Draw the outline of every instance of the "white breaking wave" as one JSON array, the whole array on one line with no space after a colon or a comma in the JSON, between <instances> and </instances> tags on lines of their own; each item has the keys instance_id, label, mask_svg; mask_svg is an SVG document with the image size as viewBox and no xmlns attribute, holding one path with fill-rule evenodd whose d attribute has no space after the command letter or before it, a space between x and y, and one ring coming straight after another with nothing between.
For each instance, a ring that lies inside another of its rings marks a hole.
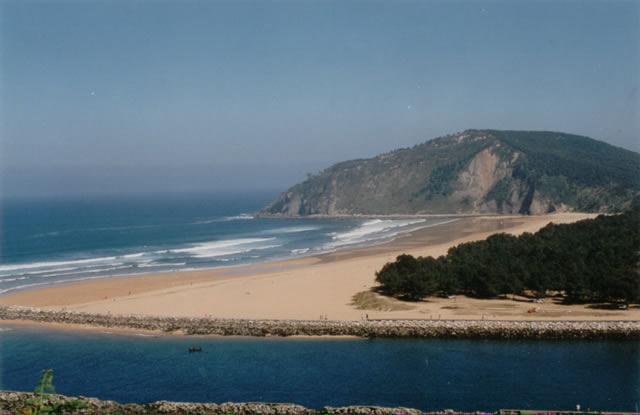
<instances>
[{"instance_id":1,"label":"white breaking wave","mask_svg":"<svg viewBox=\"0 0 640 415\"><path fill-rule=\"evenodd\" d=\"M426 219L377 219L366 221L358 227L352 230L346 232L329 234L332 238L332 242L325 244L324 249L334 249L349 245L371 243L391 240L404 233L417 230L450 223L459 219L452 219L421 225L427 221Z\"/></svg>"},{"instance_id":2,"label":"white breaking wave","mask_svg":"<svg viewBox=\"0 0 640 415\"><path fill-rule=\"evenodd\" d=\"M6 264L0 264L0 277L12 277L25 275L30 276L36 276L42 278L88 273L95 273L121 269L154 261L151 259L140 258L147 254L147 252L139 252L137 253L114 256L90 258L72 260L48 261L28 263Z\"/></svg>"},{"instance_id":3,"label":"white breaking wave","mask_svg":"<svg viewBox=\"0 0 640 415\"><path fill-rule=\"evenodd\" d=\"M145 256L145 252L140 252L142 253L138 253L123 255L122 258L130 259L133 258L138 258L143 256L144 254Z\"/></svg>"},{"instance_id":4,"label":"white breaking wave","mask_svg":"<svg viewBox=\"0 0 640 415\"><path fill-rule=\"evenodd\" d=\"M62 261L39 262L31 263L14 264L6 265L0 265L0 271L11 271L27 269L35 269L47 267L52 267L65 265L69 265L88 264L97 262L101 262L112 261L118 257L112 256L111 257L107 257Z\"/></svg>"},{"instance_id":5,"label":"white breaking wave","mask_svg":"<svg viewBox=\"0 0 640 415\"><path fill-rule=\"evenodd\" d=\"M56 236L60 235L61 232L59 231L51 231L53 232L39 233L32 236L30 237L33 238L41 238L49 236Z\"/></svg>"},{"instance_id":6,"label":"white breaking wave","mask_svg":"<svg viewBox=\"0 0 640 415\"><path fill-rule=\"evenodd\" d=\"M232 255L245 253L250 252L256 250L263 250L280 247L283 245L277 244L273 244L271 245L267 245L255 247L249 247L241 249L232 250L225 252L216 251L208 253L201 253L192 256L198 258L213 258ZM219 259L225 262L228 260L223 259Z\"/></svg>"},{"instance_id":7,"label":"white breaking wave","mask_svg":"<svg viewBox=\"0 0 640 415\"><path fill-rule=\"evenodd\" d=\"M200 220L190 223L193 225L208 224L218 222L220 222L220 219L213 219L209 220Z\"/></svg>"},{"instance_id":8,"label":"white breaking wave","mask_svg":"<svg viewBox=\"0 0 640 415\"><path fill-rule=\"evenodd\" d=\"M312 231L321 229L321 227L317 226L295 226L293 227L289 227L279 228L271 230L265 231L265 233L276 234L281 234L298 233Z\"/></svg>"},{"instance_id":9,"label":"white breaking wave","mask_svg":"<svg viewBox=\"0 0 640 415\"><path fill-rule=\"evenodd\" d=\"M0 282L10 282L14 281L27 279L29 277L24 276L23 277L9 278L4 279L0 279Z\"/></svg>"},{"instance_id":10,"label":"white breaking wave","mask_svg":"<svg viewBox=\"0 0 640 415\"><path fill-rule=\"evenodd\" d=\"M52 270L50 273L37 276L40 278L48 278L61 276L76 275L88 274L105 272L114 271L114 270L131 268L131 265L126 265L119 263L121 264L112 264L115 265L120 265L118 266L114 266L105 268L93 269L89 270L85 269L79 269L75 271L69 272L56 272L59 270Z\"/></svg>"},{"instance_id":11,"label":"white breaking wave","mask_svg":"<svg viewBox=\"0 0 640 415\"><path fill-rule=\"evenodd\" d=\"M289 252L294 255L298 255L306 253L311 249L309 248L303 248L299 249L293 249Z\"/></svg>"},{"instance_id":12,"label":"white breaking wave","mask_svg":"<svg viewBox=\"0 0 640 415\"><path fill-rule=\"evenodd\" d=\"M251 220L256 218L252 215L243 213L243 214L238 215L230 216L225 217L224 220L228 221L237 220Z\"/></svg>"},{"instance_id":13,"label":"white breaking wave","mask_svg":"<svg viewBox=\"0 0 640 415\"><path fill-rule=\"evenodd\" d=\"M334 248L342 246L363 243L380 239L386 239L394 237L398 235L397 230L426 222L426 219L408 219L404 220L374 219L363 223L358 227L347 232L335 233L330 234L333 241L325 245L326 248Z\"/></svg>"},{"instance_id":14,"label":"white breaking wave","mask_svg":"<svg viewBox=\"0 0 640 415\"><path fill-rule=\"evenodd\" d=\"M24 272L12 274L7 275L23 275L25 274L31 276L42 274L50 273L56 271L56 272L61 271L67 271L79 269L79 267L65 267L61 268L53 268L33 270L28 270ZM104 264L94 264L92 265L87 265L86 268L104 266Z\"/></svg>"},{"instance_id":15,"label":"white breaking wave","mask_svg":"<svg viewBox=\"0 0 640 415\"><path fill-rule=\"evenodd\" d=\"M73 279L66 279L56 280L48 282L41 282L25 284L7 288L0 290L0 294L3 294L7 292L38 286L56 284L88 280L104 278L104 276L91 276L93 277L88 277ZM135 275L134 273L130 275Z\"/></svg>"},{"instance_id":16,"label":"white breaking wave","mask_svg":"<svg viewBox=\"0 0 640 415\"><path fill-rule=\"evenodd\" d=\"M256 218L252 215L244 213L242 214L211 219L199 220L192 223L193 225L209 224L213 223L230 221L241 220L251 220Z\"/></svg>"},{"instance_id":17,"label":"white breaking wave","mask_svg":"<svg viewBox=\"0 0 640 415\"><path fill-rule=\"evenodd\" d=\"M247 252L258 249L266 249L281 246L272 244L262 245L266 242L275 240L277 238L244 238L238 239L216 241L203 243L187 248L173 249L166 251L169 253L185 253L193 257L200 258L207 258L230 255Z\"/></svg>"},{"instance_id":18,"label":"white breaking wave","mask_svg":"<svg viewBox=\"0 0 640 415\"><path fill-rule=\"evenodd\" d=\"M137 266L142 268L153 267L163 267L168 266L166 267L177 266L183 266L187 264L185 262L181 262L179 263L148 263L138 264Z\"/></svg>"}]
</instances>

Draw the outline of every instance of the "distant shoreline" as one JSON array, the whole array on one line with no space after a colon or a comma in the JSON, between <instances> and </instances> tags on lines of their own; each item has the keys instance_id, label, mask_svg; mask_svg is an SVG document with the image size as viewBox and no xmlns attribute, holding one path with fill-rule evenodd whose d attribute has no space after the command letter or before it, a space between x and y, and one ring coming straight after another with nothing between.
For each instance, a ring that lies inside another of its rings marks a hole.
<instances>
[{"instance_id":1,"label":"distant shoreline","mask_svg":"<svg viewBox=\"0 0 640 415\"><path fill-rule=\"evenodd\" d=\"M259 262L250 262L227 265L219 265L207 267L155 271L151 270L145 271L141 269L127 272L96 276L46 284L35 285L31 287L24 288L3 290L0 294L0 305L2 298L12 296L18 293L45 290L51 288L68 286L106 279L143 278L150 276L161 276L181 274L192 274L208 272L215 272L238 274L244 274L243 269L254 270L258 268L270 268L279 264L291 264L308 259L316 259L323 262L334 254L342 256L374 249L384 248L388 250L394 249L395 243L400 240L410 239L425 228L432 228L441 226L460 219L487 219L516 220L520 219L525 220L538 217L545 217L549 215L493 214L459 214L455 213L445 214L390 214L386 215L376 214L313 215L303 216L293 216L251 213L253 217L257 218L291 220L316 220L331 219L335 220L366 219L400 220L405 219L442 219L451 218L452 220L424 226L415 226L410 229L400 232L390 239L373 240L368 243L349 245L321 251L299 254L294 257L275 257ZM595 216L595 214L572 212L567 212L560 215L569 214Z\"/></svg>"},{"instance_id":2,"label":"distant shoreline","mask_svg":"<svg viewBox=\"0 0 640 415\"><path fill-rule=\"evenodd\" d=\"M414 223L403 226L389 237L383 236L360 242L350 242L344 245L333 247L314 246L282 253L256 261L248 260L238 263L227 264L222 262L215 264L193 266L191 267L156 270L152 268L129 268L125 271L115 271L110 274L95 275L78 273L78 278L50 282L45 279L29 286L9 287L0 291L0 298L20 292L72 285L86 281L102 280L108 278L126 278L143 277L153 275L171 275L180 273L221 272L231 271L244 268L250 268L263 266L268 267L272 264L291 263L308 258L319 258L338 252L348 252L386 245L399 239L407 237L424 228L438 226L461 218L454 215L443 215L431 217L415 216L387 217L387 220L420 219L426 221L430 219L437 223L425 224ZM318 216L293 218L280 217L279 219L297 221L310 221L327 219L336 220L365 220L369 217L362 216L322 217ZM122 261L129 255L122 254L104 254L105 257L112 256ZM27 269L33 265L29 263L9 263L0 265L17 266L24 265ZM102 258L82 258L77 262L84 262L101 259ZM251 219L259 217L247 213L238 216L246 216ZM298 252L292 255L292 251L308 251L306 252ZM169 251L177 248L165 248ZM136 253L131 256L140 255L143 253ZM8 277L12 277L9 273Z\"/></svg>"},{"instance_id":3,"label":"distant shoreline","mask_svg":"<svg viewBox=\"0 0 640 415\"><path fill-rule=\"evenodd\" d=\"M261 212L257 212L252 214L255 218L282 219L302 219L300 220L309 219L409 219L420 218L424 219L443 218L451 217L452 218L470 218L491 217L512 218L538 216L541 215L511 214L479 213L453 213L431 214L334 214L330 215L326 214L298 215L274 214ZM571 212L561 212L564 213L573 213Z\"/></svg>"},{"instance_id":4,"label":"distant shoreline","mask_svg":"<svg viewBox=\"0 0 640 415\"><path fill-rule=\"evenodd\" d=\"M490 217L464 218L445 224L413 231L390 242L366 247L342 249L333 252L281 261L259 263L220 269L142 275L130 277L104 278L17 292L0 297L0 305L32 307L50 311L82 313L117 316L140 315L164 318L200 318L220 320L301 321L361 321L365 320L422 321L554 321L640 321L640 308L634 305L627 310L615 310L585 305L565 305L554 297L536 305L526 298L506 299L478 299L461 296L446 298L433 297L419 302L405 302L376 294L372 289L376 286L375 272L402 252L418 256L441 256L451 247L461 243L484 239L498 231L516 234L536 231L550 222L567 223L588 218L594 215L572 213L540 216L502 218Z\"/></svg>"},{"instance_id":5,"label":"distant shoreline","mask_svg":"<svg viewBox=\"0 0 640 415\"><path fill-rule=\"evenodd\" d=\"M416 218L425 219L443 219L451 217L452 221L445 221L432 224L414 226L407 230L403 230L393 237L389 239L372 240L367 243L348 245L336 248L299 254L293 257L275 257L259 262L248 262L229 265L222 265L185 269L175 269L163 271L150 271L131 272L119 274L103 275L61 282L54 282L49 284L17 289L12 289L0 292L0 298L13 295L17 293L44 290L54 287L63 287L98 280L121 278L135 278L151 276L174 275L182 273L187 274L213 272L219 272L231 274L237 274L236 270L248 270L254 271L258 268L266 268L271 269L280 265L287 266L311 258L321 260L325 257L337 253L350 253L368 249L386 246L400 239L411 237L414 233L424 229L439 226L460 219L454 215L443 215L435 217L409 216L395 217L385 217L390 220L395 220ZM342 219L346 220L351 219L383 218L383 216L368 217L360 216L318 217L308 217L290 218L282 217L278 219L289 220L301 220ZM504 218L510 218L519 217L511 215Z\"/></svg>"}]
</instances>

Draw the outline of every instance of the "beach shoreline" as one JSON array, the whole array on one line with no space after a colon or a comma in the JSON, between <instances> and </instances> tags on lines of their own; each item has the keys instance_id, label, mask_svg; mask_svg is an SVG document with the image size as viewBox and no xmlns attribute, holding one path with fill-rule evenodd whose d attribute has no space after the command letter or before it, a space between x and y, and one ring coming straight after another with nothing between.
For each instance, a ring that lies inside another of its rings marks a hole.
<instances>
[{"instance_id":1,"label":"beach shoreline","mask_svg":"<svg viewBox=\"0 0 640 415\"><path fill-rule=\"evenodd\" d=\"M161 317L255 320L312 320L357 321L368 318L380 320L465 320L520 321L640 321L640 308L634 306L628 310L603 309L585 305L564 305L553 299L534 305L525 298L481 300L459 296L452 298L432 298L416 303L407 303L382 297L385 305L380 309L363 309L353 302L356 294L370 291L375 285L375 271L401 253L437 256L445 254L450 247L461 243L483 239L499 231L517 234L536 231L550 222L567 223L596 216L582 213L561 213L541 216L486 216L460 219L444 224L415 231L384 244L340 250L320 255L220 269L97 279L17 292L0 297L0 305L32 307L48 311L117 315L135 315Z\"/></svg>"}]
</instances>

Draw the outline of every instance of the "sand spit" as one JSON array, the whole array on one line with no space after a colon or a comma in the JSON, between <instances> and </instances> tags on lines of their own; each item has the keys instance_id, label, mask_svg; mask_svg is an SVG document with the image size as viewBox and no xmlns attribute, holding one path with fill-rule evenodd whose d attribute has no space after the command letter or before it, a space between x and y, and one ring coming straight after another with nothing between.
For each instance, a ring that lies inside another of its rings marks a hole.
<instances>
[{"instance_id":1,"label":"sand spit","mask_svg":"<svg viewBox=\"0 0 640 415\"><path fill-rule=\"evenodd\" d=\"M368 247L346 249L321 255L221 269L138 276L105 278L14 292L0 297L0 305L36 307L42 309L100 314L178 317L213 317L221 319L260 320L316 320L322 318L350 321L366 318L373 320L411 320L415 319L460 320L507 320L540 321L583 320L587 321L640 320L640 308L634 305L627 310L608 309L591 305L567 305L551 299L541 304L533 304L526 299L476 299L459 296L450 299L433 297L424 301L407 303L378 296L370 291L376 287L375 272L402 252L418 256L437 256L445 254L450 247L466 242L481 240L497 232L506 232L516 235L525 232L534 232L549 223L569 223L595 216L579 212L537 216L461 218L453 222L418 230L385 244ZM354 297L366 293L374 303L392 303L363 308L354 304Z\"/></svg>"}]
</instances>

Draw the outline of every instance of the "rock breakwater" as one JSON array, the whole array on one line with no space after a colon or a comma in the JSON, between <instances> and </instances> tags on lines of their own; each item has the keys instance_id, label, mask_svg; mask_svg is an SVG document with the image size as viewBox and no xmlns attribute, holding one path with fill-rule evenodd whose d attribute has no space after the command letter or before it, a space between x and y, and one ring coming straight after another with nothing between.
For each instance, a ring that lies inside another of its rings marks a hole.
<instances>
[{"instance_id":1,"label":"rock breakwater","mask_svg":"<svg viewBox=\"0 0 640 415\"><path fill-rule=\"evenodd\" d=\"M74 408L73 413L134 415L143 414L179 414L202 415L323 415L331 414L352 415L419 415L424 413L420 410L409 408L394 408L370 406L326 407L319 410L306 408L300 405L284 403L198 403L159 401L145 404L122 404L118 402L85 397L70 397L54 394L46 394L44 398L44 404L61 408ZM0 411L8 411L13 414L23 412L31 406L30 401L37 397L34 393L6 391L0 391ZM456 412L447 412L448 415L463 414ZM444 412L434 413L429 414L443 414ZM71 413L63 410L62 413ZM476 415L481 414L474 411Z\"/></svg>"},{"instance_id":2,"label":"rock breakwater","mask_svg":"<svg viewBox=\"0 0 640 415\"><path fill-rule=\"evenodd\" d=\"M401 407L393 408L389 407L369 406L324 407L320 409L311 409L300 405L287 403L199 403L160 401L142 404L123 404L118 402L85 397L71 397L54 394L47 394L42 396L44 405L60 409L58 413L89 414L97 415L106 414L136 415L151 414L229 415L446 415L528 415L532 414L581 415L609 415L614 413L602 412L542 411L500 410L493 412L458 412L450 410L435 412L424 412L417 409ZM36 394L27 392L0 391L0 414L30 413ZM616 412L615 415L624 415L632 413Z\"/></svg>"},{"instance_id":3,"label":"rock breakwater","mask_svg":"<svg viewBox=\"0 0 640 415\"><path fill-rule=\"evenodd\" d=\"M538 339L640 339L640 321L515 321L493 320L368 320L364 321L320 320L264 320L175 317L167 317L140 315L119 315L47 310L28 307L0 306L0 320L21 320L34 322L83 325L106 328L121 328L193 335L254 336L334 336L389 337L454 338Z\"/></svg>"}]
</instances>

